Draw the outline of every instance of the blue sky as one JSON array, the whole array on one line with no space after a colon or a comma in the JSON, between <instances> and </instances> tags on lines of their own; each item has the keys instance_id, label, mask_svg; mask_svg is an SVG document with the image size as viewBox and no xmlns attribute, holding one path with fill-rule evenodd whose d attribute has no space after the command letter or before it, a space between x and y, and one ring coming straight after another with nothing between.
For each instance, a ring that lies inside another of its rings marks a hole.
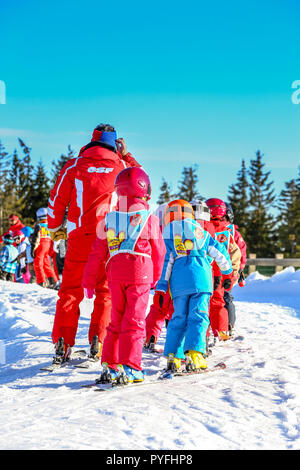
<instances>
[{"instance_id":1,"label":"blue sky","mask_svg":"<svg viewBox=\"0 0 300 470\"><path fill-rule=\"evenodd\" d=\"M229 185L234 182L243 157L248 165L259 148L264 155L264 161L274 180L277 193L283 188L285 181L297 176L300 162L300 106L292 103L292 82L300 79L299 28L300 6L298 0L232 1L151 1L105 2L93 1L80 2L62 1L42 2L35 0L0 0L0 79L6 83L6 105L0 105L0 139L10 152L17 146L17 137L21 137L32 149L32 157L36 164L41 158L48 169L52 160L65 151L69 143L76 151L89 141L93 129L99 122L109 122L115 126L119 135L126 139L129 149L150 174L153 188L153 201L157 199L162 176L176 188L183 166L198 164L199 190L206 197L227 197Z\"/></svg>"}]
</instances>

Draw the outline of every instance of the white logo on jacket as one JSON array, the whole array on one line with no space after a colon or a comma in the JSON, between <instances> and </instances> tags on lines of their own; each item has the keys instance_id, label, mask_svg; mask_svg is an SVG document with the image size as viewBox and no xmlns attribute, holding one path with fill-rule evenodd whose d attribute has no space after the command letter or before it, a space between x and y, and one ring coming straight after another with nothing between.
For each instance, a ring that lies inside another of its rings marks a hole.
<instances>
[{"instance_id":1,"label":"white logo on jacket","mask_svg":"<svg viewBox=\"0 0 300 470\"><path fill-rule=\"evenodd\" d=\"M89 167L87 171L90 173L105 173L107 174L113 172L114 169L113 168L99 167L100 168L93 167Z\"/></svg>"}]
</instances>

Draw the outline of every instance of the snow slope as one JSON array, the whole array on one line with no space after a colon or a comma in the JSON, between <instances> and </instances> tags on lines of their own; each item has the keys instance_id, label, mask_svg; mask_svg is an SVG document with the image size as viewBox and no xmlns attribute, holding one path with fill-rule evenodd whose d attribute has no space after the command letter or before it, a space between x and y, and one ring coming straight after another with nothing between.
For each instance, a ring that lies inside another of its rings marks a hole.
<instances>
[{"instance_id":1,"label":"snow slope","mask_svg":"<svg viewBox=\"0 0 300 470\"><path fill-rule=\"evenodd\" d=\"M82 384L93 381L99 374L99 364L87 370L66 367L51 374L40 371L40 367L52 360L53 348L50 337L57 297L56 292L33 285L21 285L0 281L0 411L0 449L106 449L110 450L135 449L169 450L216 449L230 450L267 449L300 449L300 272L289 268L269 279L256 274L249 276L245 288L234 287L237 313L236 330L245 338L217 345L208 360L209 365L225 360L227 370L167 382L102 393L80 388ZM88 348L87 336L92 302L83 301L76 347ZM151 382L165 365L163 356L144 353L144 366L147 372L147 382ZM163 346L165 330L159 342Z\"/></svg>"}]
</instances>

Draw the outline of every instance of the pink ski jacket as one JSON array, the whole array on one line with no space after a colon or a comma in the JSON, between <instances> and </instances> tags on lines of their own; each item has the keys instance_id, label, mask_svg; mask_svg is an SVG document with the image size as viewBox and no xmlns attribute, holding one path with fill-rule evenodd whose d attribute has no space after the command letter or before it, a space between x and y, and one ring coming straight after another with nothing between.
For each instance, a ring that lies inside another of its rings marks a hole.
<instances>
[{"instance_id":1,"label":"pink ski jacket","mask_svg":"<svg viewBox=\"0 0 300 470\"><path fill-rule=\"evenodd\" d=\"M106 272L108 280L140 284L149 284L154 287L160 278L166 251L159 224L159 220L154 214L150 214L148 204L140 199L132 199L127 201L129 211L122 214L128 214L129 219L134 224L140 215L141 211L148 212L144 221L143 227L132 245L135 248L127 249L122 248L126 241L119 233L110 234L114 231L107 226L107 217L103 220L101 225L97 231L97 237L92 248L84 273L82 285L85 288L94 289L98 279L102 278ZM104 272L104 259L106 262L106 269ZM123 213L117 211L114 214L118 215Z\"/></svg>"}]
</instances>

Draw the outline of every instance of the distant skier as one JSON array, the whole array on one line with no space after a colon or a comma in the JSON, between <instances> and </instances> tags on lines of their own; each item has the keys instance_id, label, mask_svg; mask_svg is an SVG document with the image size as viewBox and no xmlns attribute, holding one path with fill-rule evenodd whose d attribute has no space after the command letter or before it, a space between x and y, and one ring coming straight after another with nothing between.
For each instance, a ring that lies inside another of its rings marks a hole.
<instances>
[{"instance_id":1,"label":"distant skier","mask_svg":"<svg viewBox=\"0 0 300 470\"><path fill-rule=\"evenodd\" d=\"M15 278L16 282L23 283L28 282L29 278L27 277L26 256L26 249L28 245L30 245L29 241L21 230L16 230L18 231L13 232L12 237L13 235L14 244L18 251L18 259L17 257L18 262L17 267L15 273Z\"/></svg>"},{"instance_id":2,"label":"distant skier","mask_svg":"<svg viewBox=\"0 0 300 470\"><path fill-rule=\"evenodd\" d=\"M11 234L5 234L2 236L4 245L0 253L0 280L14 281L14 276L17 266L17 262L18 252L17 248L13 246L14 241Z\"/></svg>"},{"instance_id":3,"label":"distant skier","mask_svg":"<svg viewBox=\"0 0 300 470\"><path fill-rule=\"evenodd\" d=\"M122 170L116 178L115 188L119 201L116 211L108 213L103 221L100 233L106 235L97 238L94 244L86 266L83 281L83 286L86 290L87 295L91 295L96 286L96 279L103 277L103 260L108 259L106 267L112 303L111 321L109 325L103 347L102 358L103 371L100 378L101 382L117 381L122 378L129 382L140 382L144 380L144 375L142 369L142 352L145 333L145 317L148 303L150 288L157 283L162 271L165 249L157 217L150 213L148 202L151 196L151 185L148 175L140 168L133 168Z\"/></svg>"},{"instance_id":4,"label":"distant skier","mask_svg":"<svg viewBox=\"0 0 300 470\"><path fill-rule=\"evenodd\" d=\"M206 351L206 335L209 323L209 303L213 288L211 262L210 258L214 259L218 265L223 275L223 284L231 279L232 273L232 267L229 255L226 249L211 236L195 219L193 208L189 202L182 200L174 200L168 204L166 211L166 220L163 234L167 251L164 262L164 266L161 278L158 283L156 289L163 297L170 287L174 308L174 313L168 325L164 353L168 357L167 369L171 370L178 369L181 365L181 359L186 359L186 369L205 369L207 365L204 355Z\"/></svg>"},{"instance_id":5,"label":"distant skier","mask_svg":"<svg viewBox=\"0 0 300 470\"><path fill-rule=\"evenodd\" d=\"M65 260L67 248L67 236L63 237L65 238L61 238L53 242L53 254L54 252L53 261L54 265L56 269L56 274L59 279L58 283L57 290L59 290L61 283ZM66 212L62 226L62 230L66 230L67 226L67 210Z\"/></svg>"},{"instance_id":6,"label":"distant skier","mask_svg":"<svg viewBox=\"0 0 300 470\"><path fill-rule=\"evenodd\" d=\"M52 242L49 230L48 231L47 212L47 208L41 208L37 210L36 215L37 221L33 233L30 237L31 243L31 254L34 260L33 263L36 276L36 282L41 286L55 288L58 281L58 279L52 266L49 255L52 248Z\"/></svg>"},{"instance_id":7,"label":"distant skier","mask_svg":"<svg viewBox=\"0 0 300 470\"><path fill-rule=\"evenodd\" d=\"M5 234L11 234L16 231L20 230L24 233L25 237L29 237L30 233L34 230L29 226L25 226L21 221L19 217L15 214L10 214L12 215L9 215L8 219L10 226L9 228ZM0 236L0 243L3 243L3 234L1 238Z\"/></svg>"}]
</instances>

